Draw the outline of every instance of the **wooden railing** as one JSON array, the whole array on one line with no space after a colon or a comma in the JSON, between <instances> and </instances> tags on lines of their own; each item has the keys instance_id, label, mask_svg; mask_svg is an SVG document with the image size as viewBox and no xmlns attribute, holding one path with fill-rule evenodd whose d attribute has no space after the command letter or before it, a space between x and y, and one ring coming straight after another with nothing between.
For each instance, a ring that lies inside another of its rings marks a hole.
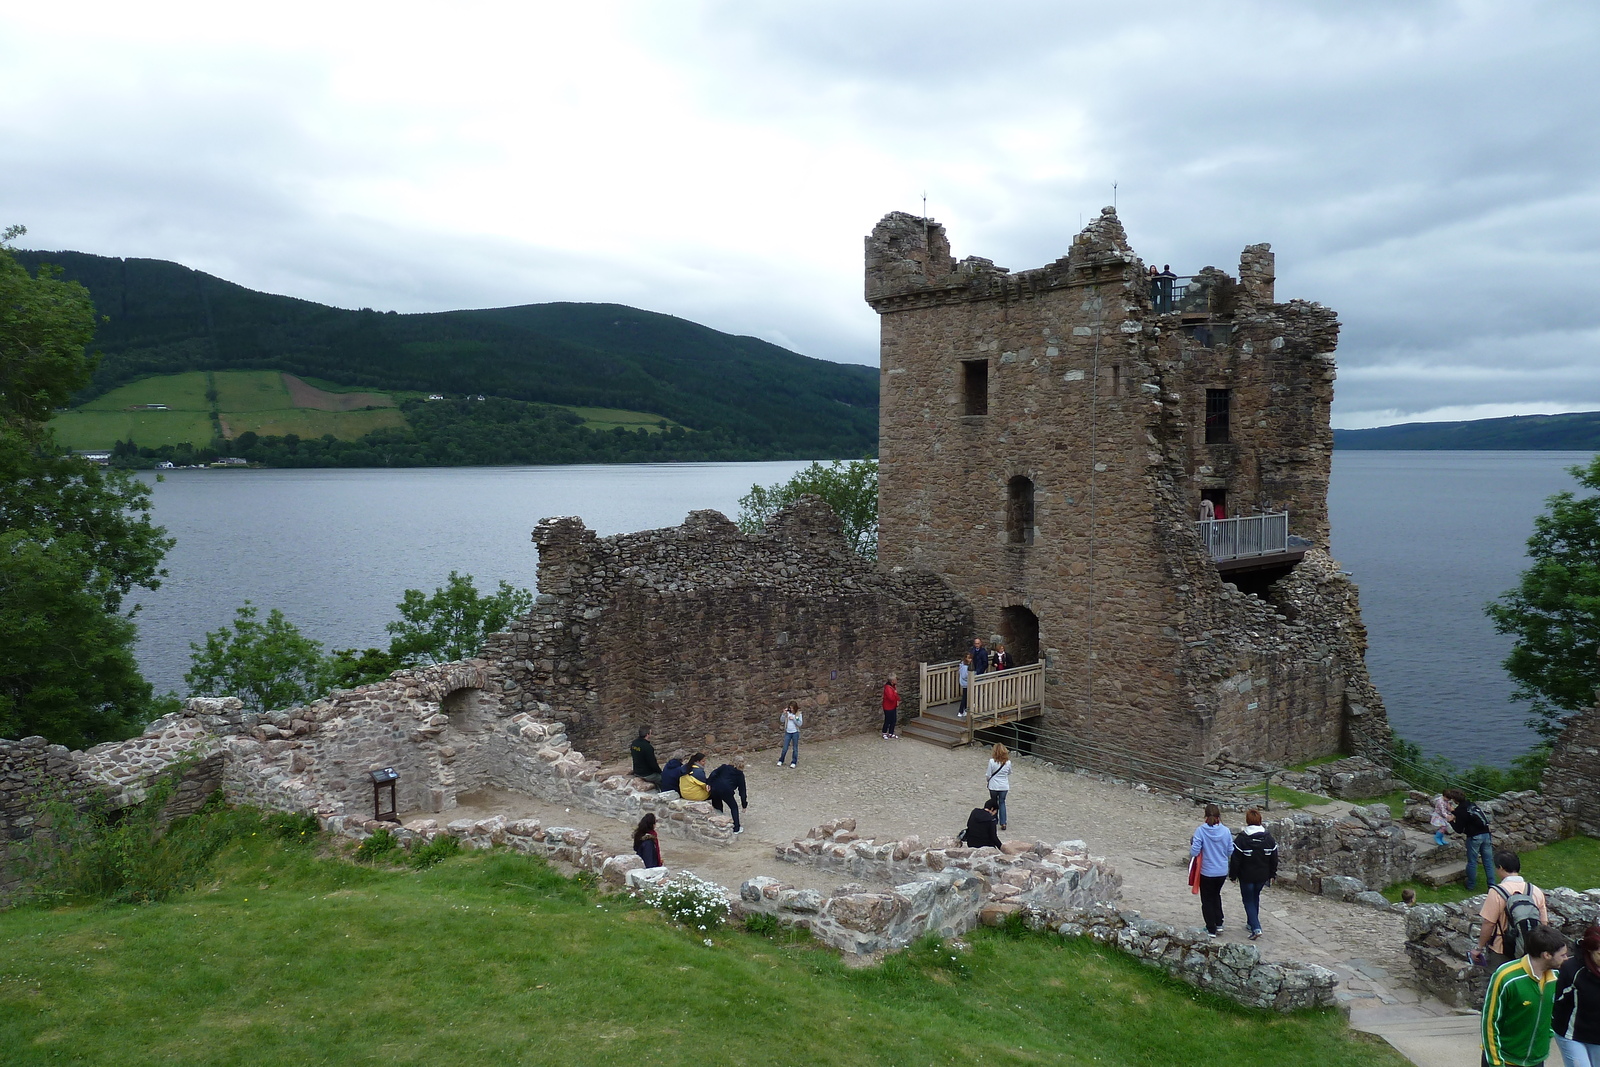
<instances>
[{"instance_id":1,"label":"wooden railing","mask_svg":"<svg viewBox=\"0 0 1600 1067\"><path fill-rule=\"evenodd\" d=\"M1043 667L1041 663L973 676L969 681L968 718L969 732L1002 722L1013 721L1025 710L1039 707Z\"/></svg>"},{"instance_id":2,"label":"wooden railing","mask_svg":"<svg viewBox=\"0 0 1600 1067\"><path fill-rule=\"evenodd\" d=\"M1041 706L1042 664L1033 664L969 677L967 739L971 739L973 731L1025 717L1024 713ZM919 714L926 714L931 707L960 703L959 662L919 664Z\"/></svg>"}]
</instances>

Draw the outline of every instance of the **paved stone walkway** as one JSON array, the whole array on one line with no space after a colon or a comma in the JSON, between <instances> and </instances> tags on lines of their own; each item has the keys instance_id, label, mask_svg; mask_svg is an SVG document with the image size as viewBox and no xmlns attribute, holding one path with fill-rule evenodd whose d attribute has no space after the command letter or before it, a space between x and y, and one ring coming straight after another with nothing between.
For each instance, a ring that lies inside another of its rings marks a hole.
<instances>
[{"instance_id":1,"label":"paved stone walkway","mask_svg":"<svg viewBox=\"0 0 1600 1067\"><path fill-rule=\"evenodd\" d=\"M777 861L772 849L833 818L854 817L860 837L890 840L917 834L927 838L952 834L964 826L968 812L986 799L986 749L975 747L950 751L908 740L888 741L869 735L803 746L799 768L775 766L776 750L751 755L747 773L751 797L744 831L730 848L721 849L668 838L662 842L668 867L685 867L732 889L751 876L764 873L801 887L829 891L843 879L839 873ZM1013 772L1005 839L1085 840L1093 854L1107 858L1124 877L1123 906L1150 918L1184 927L1201 925L1198 897L1191 894L1185 879L1190 834L1201 819L1196 805L1167 796L1051 768L1024 757ZM1453 1015L1452 1010L1412 990L1401 915L1270 887L1262 896L1263 937L1256 943L1265 959L1301 960L1327 967L1340 974L1339 997L1350 1006L1353 1026L1376 1030ZM465 798L461 809L436 816L442 819L503 814L586 828L614 850L628 850L631 828L580 809L549 805L515 794L488 791ZM1225 889L1226 940L1245 940L1243 913L1235 887ZM713 752L707 764L722 762Z\"/></svg>"}]
</instances>

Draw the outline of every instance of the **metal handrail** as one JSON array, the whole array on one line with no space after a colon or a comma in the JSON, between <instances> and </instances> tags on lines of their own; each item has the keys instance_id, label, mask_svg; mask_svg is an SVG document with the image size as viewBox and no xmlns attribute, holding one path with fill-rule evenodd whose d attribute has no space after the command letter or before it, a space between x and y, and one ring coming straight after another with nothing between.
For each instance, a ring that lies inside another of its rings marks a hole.
<instances>
[{"instance_id":1,"label":"metal handrail","mask_svg":"<svg viewBox=\"0 0 1600 1067\"><path fill-rule=\"evenodd\" d=\"M1213 560L1221 561L1282 553L1288 550L1288 512L1281 512L1235 518L1200 520L1195 523L1198 534Z\"/></svg>"}]
</instances>

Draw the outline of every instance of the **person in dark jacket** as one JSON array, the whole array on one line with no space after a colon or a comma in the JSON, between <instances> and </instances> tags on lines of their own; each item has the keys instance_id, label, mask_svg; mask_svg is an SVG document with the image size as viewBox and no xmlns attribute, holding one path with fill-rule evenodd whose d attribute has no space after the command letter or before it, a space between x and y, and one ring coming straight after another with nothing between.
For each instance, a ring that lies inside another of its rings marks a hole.
<instances>
[{"instance_id":1,"label":"person in dark jacket","mask_svg":"<svg viewBox=\"0 0 1600 1067\"><path fill-rule=\"evenodd\" d=\"M1467 860L1465 883L1468 893L1475 891L1477 866L1481 863L1483 867L1486 890L1492 883L1495 866L1491 832L1487 821L1476 804L1468 802L1464 792L1459 789L1449 789L1442 794L1456 805L1451 821L1452 829L1466 838Z\"/></svg>"},{"instance_id":2,"label":"person in dark jacket","mask_svg":"<svg viewBox=\"0 0 1600 1067\"><path fill-rule=\"evenodd\" d=\"M1600 924L1589 926L1580 941L1575 955L1560 967L1552 1021L1556 1040L1568 1067L1600 1067Z\"/></svg>"},{"instance_id":3,"label":"person in dark jacket","mask_svg":"<svg viewBox=\"0 0 1600 1067\"><path fill-rule=\"evenodd\" d=\"M653 747L648 738L650 730L648 726L641 726L639 734L630 747L630 753L632 757L634 776L645 780L659 787L661 782L662 769L657 761Z\"/></svg>"},{"instance_id":4,"label":"person in dark jacket","mask_svg":"<svg viewBox=\"0 0 1600 1067\"><path fill-rule=\"evenodd\" d=\"M742 833L740 809L748 807L744 761L739 758L729 763L722 764L711 773L708 779L711 805L720 812L725 801L733 820L733 833ZM738 803L734 802L737 793Z\"/></svg>"},{"instance_id":5,"label":"person in dark jacket","mask_svg":"<svg viewBox=\"0 0 1600 1067\"><path fill-rule=\"evenodd\" d=\"M662 792L677 792L680 778L688 769L681 758L675 757L670 759L663 769L659 784Z\"/></svg>"},{"instance_id":6,"label":"person in dark jacket","mask_svg":"<svg viewBox=\"0 0 1600 1067\"><path fill-rule=\"evenodd\" d=\"M1251 941L1258 939L1262 932L1259 915L1260 897L1263 888L1274 879L1278 871L1279 857L1277 843L1263 825L1262 814L1257 808L1249 808L1245 814L1246 825L1234 838L1234 849L1229 860L1229 877L1239 883Z\"/></svg>"},{"instance_id":7,"label":"person in dark jacket","mask_svg":"<svg viewBox=\"0 0 1600 1067\"><path fill-rule=\"evenodd\" d=\"M965 845L970 848L993 847L998 848L1002 846L997 834L999 801L991 798L980 808L973 809L969 816L966 830Z\"/></svg>"},{"instance_id":8,"label":"person in dark jacket","mask_svg":"<svg viewBox=\"0 0 1600 1067\"><path fill-rule=\"evenodd\" d=\"M661 854L658 834L656 828L657 819L654 813L646 813L635 828L633 835L634 850L644 862L647 868L664 866Z\"/></svg>"}]
</instances>

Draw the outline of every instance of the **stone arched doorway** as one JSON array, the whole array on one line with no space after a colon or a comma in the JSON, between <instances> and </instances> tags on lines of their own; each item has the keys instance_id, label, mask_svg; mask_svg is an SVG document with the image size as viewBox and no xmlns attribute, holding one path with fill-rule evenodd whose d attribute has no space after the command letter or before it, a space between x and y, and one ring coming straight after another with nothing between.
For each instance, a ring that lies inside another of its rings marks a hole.
<instances>
[{"instance_id":1,"label":"stone arched doorway","mask_svg":"<svg viewBox=\"0 0 1600 1067\"><path fill-rule=\"evenodd\" d=\"M1015 666L1021 666L1037 663L1039 659L1039 623L1037 615L1027 607L1018 604L1002 608L999 631Z\"/></svg>"}]
</instances>

